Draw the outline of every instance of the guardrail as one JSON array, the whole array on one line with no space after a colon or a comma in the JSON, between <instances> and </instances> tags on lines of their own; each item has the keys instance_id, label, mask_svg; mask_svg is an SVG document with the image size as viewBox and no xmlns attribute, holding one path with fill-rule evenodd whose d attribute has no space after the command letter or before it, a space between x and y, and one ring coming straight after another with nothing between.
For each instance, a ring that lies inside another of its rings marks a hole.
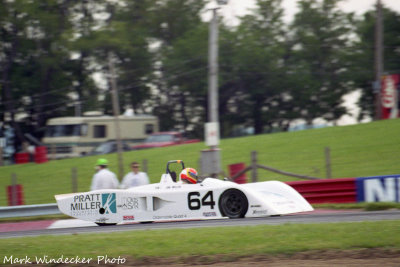
<instances>
[{"instance_id":1,"label":"guardrail","mask_svg":"<svg viewBox=\"0 0 400 267\"><path fill-rule=\"evenodd\" d=\"M323 203L353 203L357 202L357 198L356 185L355 178L344 178L340 179L330 179L307 181L299 181L285 182L292 187L302 195L308 202L312 204Z\"/></svg>"},{"instance_id":2,"label":"guardrail","mask_svg":"<svg viewBox=\"0 0 400 267\"><path fill-rule=\"evenodd\" d=\"M26 205L0 207L0 218L26 217L45 215L52 215L61 214L56 203L52 203L50 204Z\"/></svg>"}]
</instances>

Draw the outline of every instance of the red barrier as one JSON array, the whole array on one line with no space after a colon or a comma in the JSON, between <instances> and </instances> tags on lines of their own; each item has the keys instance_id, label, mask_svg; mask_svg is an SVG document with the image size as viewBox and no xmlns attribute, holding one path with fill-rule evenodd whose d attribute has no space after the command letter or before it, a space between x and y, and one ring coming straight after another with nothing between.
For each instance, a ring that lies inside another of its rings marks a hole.
<instances>
[{"instance_id":1,"label":"red barrier","mask_svg":"<svg viewBox=\"0 0 400 267\"><path fill-rule=\"evenodd\" d=\"M243 163L236 163L238 164L233 164L229 165L229 171L230 177L234 176L237 173L242 170L246 168L245 164ZM242 184L247 183L247 178L245 173L235 179L234 182L239 183L237 184Z\"/></svg>"},{"instance_id":2,"label":"red barrier","mask_svg":"<svg viewBox=\"0 0 400 267\"><path fill-rule=\"evenodd\" d=\"M16 153L15 156L15 162L16 164L20 164L29 163L30 161L29 153L24 153L20 152L22 153Z\"/></svg>"},{"instance_id":3,"label":"red barrier","mask_svg":"<svg viewBox=\"0 0 400 267\"><path fill-rule=\"evenodd\" d=\"M43 163L48 161L47 156L47 148L44 146L38 146L36 147L35 148L35 153L34 157L35 159L35 163Z\"/></svg>"},{"instance_id":4,"label":"red barrier","mask_svg":"<svg viewBox=\"0 0 400 267\"><path fill-rule=\"evenodd\" d=\"M307 181L299 181L285 182L292 187L302 195L308 202L312 204L317 203L356 203L356 187L355 178L343 178L341 179L330 179Z\"/></svg>"},{"instance_id":5,"label":"red barrier","mask_svg":"<svg viewBox=\"0 0 400 267\"><path fill-rule=\"evenodd\" d=\"M24 205L24 201L23 186L20 184L15 184L17 185L13 185L7 186L8 205L10 206L19 205ZM12 191L15 190L14 192Z\"/></svg>"}]
</instances>

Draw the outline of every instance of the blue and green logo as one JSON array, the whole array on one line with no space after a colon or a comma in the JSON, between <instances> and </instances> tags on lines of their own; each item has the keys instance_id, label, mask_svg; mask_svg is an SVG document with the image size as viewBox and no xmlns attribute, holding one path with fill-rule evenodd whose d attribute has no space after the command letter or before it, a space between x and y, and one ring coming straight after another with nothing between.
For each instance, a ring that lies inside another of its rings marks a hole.
<instances>
[{"instance_id":1,"label":"blue and green logo","mask_svg":"<svg viewBox=\"0 0 400 267\"><path fill-rule=\"evenodd\" d=\"M104 211L105 214L116 213L116 194L114 193L111 193L107 194L102 194L102 204Z\"/></svg>"}]
</instances>

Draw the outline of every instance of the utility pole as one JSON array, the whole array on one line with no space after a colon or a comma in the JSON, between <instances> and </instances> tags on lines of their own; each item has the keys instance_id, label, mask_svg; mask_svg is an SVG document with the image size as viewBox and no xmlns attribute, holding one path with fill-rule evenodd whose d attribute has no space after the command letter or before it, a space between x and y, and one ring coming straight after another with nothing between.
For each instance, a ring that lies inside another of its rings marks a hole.
<instances>
[{"instance_id":1,"label":"utility pole","mask_svg":"<svg viewBox=\"0 0 400 267\"><path fill-rule=\"evenodd\" d=\"M219 101L218 92L218 39L219 35L218 26L218 16L217 11L220 7L217 6L210 9L212 12L212 17L209 26L208 64L209 62L208 77L208 123L205 124L205 134L206 144L211 148L207 150L202 150L201 165L201 173L205 173L210 174L210 177L217 178L219 173L221 172L221 168L220 149L218 148L219 140L219 116L218 105ZM218 5L223 5L227 4L227 0L217 0Z\"/></svg>"},{"instance_id":2,"label":"utility pole","mask_svg":"<svg viewBox=\"0 0 400 267\"><path fill-rule=\"evenodd\" d=\"M110 77L112 97L112 101L114 120L116 132L117 151L118 159L118 177L121 182L124 172L123 163L122 148L121 133L120 129L119 116L119 111L120 109L119 104L118 91L116 81L114 65L114 59L113 54L114 53L110 52L108 54L108 58Z\"/></svg>"},{"instance_id":3,"label":"utility pole","mask_svg":"<svg viewBox=\"0 0 400 267\"><path fill-rule=\"evenodd\" d=\"M217 10L220 8L218 7L212 9L212 17L209 28L209 59L208 57L209 65L209 80L208 101L209 107L208 122L216 122L218 123L219 119L218 112L218 53L218 37L219 35Z\"/></svg>"},{"instance_id":4,"label":"utility pole","mask_svg":"<svg viewBox=\"0 0 400 267\"><path fill-rule=\"evenodd\" d=\"M376 7L376 11L375 34L375 53L374 57L375 71L375 81L374 85L375 103L375 120L381 120L381 78L383 74L384 69L383 62L383 28L382 13L382 9L381 0L377 0Z\"/></svg>"}]
</instances>

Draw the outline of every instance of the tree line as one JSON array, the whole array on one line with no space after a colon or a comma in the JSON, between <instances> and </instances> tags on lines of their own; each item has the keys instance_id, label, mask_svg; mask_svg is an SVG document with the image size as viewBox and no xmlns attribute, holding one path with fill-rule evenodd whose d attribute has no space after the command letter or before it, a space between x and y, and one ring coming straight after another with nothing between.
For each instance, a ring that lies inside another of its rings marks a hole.
<instances>
[{"instance_id":1,"label":"tree line","mask_svg":"<svg viewBox=\"0 0 400 267\"><path fill-rule=\"evenodd\" d=\"M84 0L80 1L58 0L0 0L0 89L1 93L0 121L10 121L20 140L24 139L23 133L27 131L39 137L43 135L47 119L60 116L72 116L86 111L99 110L112 115L110 78L108 66L108 54L114 53L121 110L132 107L136 114L151 113L159 117L161 130L177 129L190 132L197 137L203 136L203 123L207 121L208 22L201 19L208 1L192 0L144 0L138 1ZM282 0L257 0L256 8L242 18L237 26L228 25L220 18L219 53L219 108L222 137L230 136L238 127L253 127L256 134L287 129L293 120L303 119L308 123L319 117L333 123L348 112L342 104L343 95L357 89L362 90L360 119L374 114L372 83L374 79L374 37L375 11L372 9L361 16L345 12L338 7L340 0L302 0L298 2L298 10L291 22L283 21ZM400 14L384 6L384 65L387 72L400 72ZM104 77L102 86L95 82L94 77L100 74ZM25 115L23 127L17 123L21 114Z\"/></svg>"}]
</instances>

